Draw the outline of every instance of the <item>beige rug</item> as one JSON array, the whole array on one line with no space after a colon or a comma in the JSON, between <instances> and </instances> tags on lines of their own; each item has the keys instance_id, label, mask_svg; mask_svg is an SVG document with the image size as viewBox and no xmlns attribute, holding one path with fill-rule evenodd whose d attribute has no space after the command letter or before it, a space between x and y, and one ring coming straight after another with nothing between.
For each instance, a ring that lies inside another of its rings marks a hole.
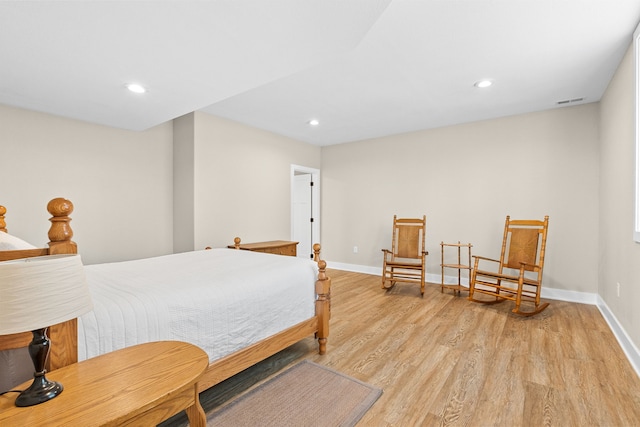
<instances>
[{"instance_id":1,"label":"beige rug","mask_svg":"<svg viewBox=\"0 0 640 427\"><path fill-rule=\"evenodd\" d=\"M207 426L227 426L240 427L269 426L321 427L354 426L382 394L382 390L326 367L305 360L288 369L212 413L207 415Z\"/></svg>"}]
</instances>

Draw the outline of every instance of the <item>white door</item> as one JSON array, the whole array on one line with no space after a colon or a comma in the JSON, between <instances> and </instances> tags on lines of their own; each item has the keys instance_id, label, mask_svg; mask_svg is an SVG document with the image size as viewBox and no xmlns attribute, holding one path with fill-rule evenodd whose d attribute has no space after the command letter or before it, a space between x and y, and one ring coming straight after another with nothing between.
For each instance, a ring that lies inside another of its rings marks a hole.
<instances>
[{"instance_id":1,"label":"white door","mask_svg":"<svg viewBox=\"0 0 640 427\"><path fill-rule=\"evenodd\" d=\"M305 258L313 258L313 243L319 243L319 172L318 170L292 165L291 198L291 215L292 221L291 228L292 240L299 242L297 249L297 256Z\"/></svg>"},{"instance_id":2,"label":"white door","mask_svg":"<svg viewBox=\"0 0 640 427\"><path fill-rule=\"evenodd\" d=\"M293 210L293 240L299 242L297 249L297 256L309 258L313 252L312 249L313 242L312 237L312 225L311 221L312 215L312 209L311 174L294 175Z\"/></svg>"}]
</instances>

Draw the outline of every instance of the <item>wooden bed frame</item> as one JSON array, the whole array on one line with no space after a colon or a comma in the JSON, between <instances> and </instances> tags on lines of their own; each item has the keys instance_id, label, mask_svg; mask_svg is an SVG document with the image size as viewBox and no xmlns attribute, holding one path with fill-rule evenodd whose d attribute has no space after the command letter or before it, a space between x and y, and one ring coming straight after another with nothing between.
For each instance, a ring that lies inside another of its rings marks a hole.
<instances>
[{"instance_id":1,"label":"wooden bed frame","mask_svg":"<svg viewBox=\"0 0 640 427\"><path fill-rule=\"evenodd\" d=\"M320 245L315 244L314 251L319 270L315 288L317 296L315 311L315 316L294 326L211 363L198 384L199 391L205 390L307 337L315 334L318 341L319 354L325 354L329 332L331 280L325 275L326 262L319 259ZM10 251L0 251L0 261L37 256L60 254L77 254L77 245L71 240L73 233L70 224L73 205L70 201L63 198L55 198L48 203L47 209L52 216L50 229L48 233L49 241L48 248ZM77 362L78 358L77 329L77 318L48 328L52 344L47 370L53 370ZM0 335L0 350L6 350L27 347L32 338L32 334L27 332L13 335ZM7 232L5 218L6 208L0 205L0 232Z\"/></svg>"}]
</instances>

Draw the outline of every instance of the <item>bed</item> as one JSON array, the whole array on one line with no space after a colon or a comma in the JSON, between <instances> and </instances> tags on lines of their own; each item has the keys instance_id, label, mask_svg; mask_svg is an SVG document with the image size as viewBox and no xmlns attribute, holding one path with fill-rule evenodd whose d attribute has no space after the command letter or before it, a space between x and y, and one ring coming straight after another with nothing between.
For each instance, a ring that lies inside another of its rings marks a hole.
<instances>
[{"instance_id":1,"label":"bed","mask_svg":"<svg viewBox=\"0 0 640 427\"><path fill-rule=\"evenodd\" d=\"M210 365L197 386L201 392L312 334L317 338L319 354L325 354L329 332L331 280L325 274L326 263L319 259L320 245L314 245L315 260L223 248L211 249L139 260L84 266L94 304L94 310L74 320L50 327L49 333L52 343L49 366L51 370L88 358L142 342L171 339L190 342L203 348L210 357ZM58 198L50 201L46 208L51 215L48 248L9 245L10 250L0 244L0 261L28 257L78 252L70 225L73 204L69 200ZM31 333L0 336L0 351L26 347L31 340ZM10 239L5 222L6 209L0 205L0 232L4 232L3 239Z\"/></svg>"}]
</instances>

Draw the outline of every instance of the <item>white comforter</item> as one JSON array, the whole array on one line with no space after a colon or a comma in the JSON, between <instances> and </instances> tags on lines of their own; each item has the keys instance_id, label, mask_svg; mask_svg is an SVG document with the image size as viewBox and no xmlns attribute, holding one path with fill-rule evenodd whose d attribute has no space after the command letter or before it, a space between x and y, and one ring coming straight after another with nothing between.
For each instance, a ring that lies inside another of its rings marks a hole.
<instances>
[{"instance_id":1,"label":"white comforter","mask_svg":"<svg viewBox=\"0 0 640 427\"><path fill-rule=\"evenodd\" d=\"M79 361L139 343L160 340L178 340L192 343L205 350L213 361L314 316L315 298L314 284L317 276L317 265L312 260L231 249L212 249L139 260L85 266L86 273L94 305L94 310L78 318L78 331Z\"/></svg>"}]
</instances>

